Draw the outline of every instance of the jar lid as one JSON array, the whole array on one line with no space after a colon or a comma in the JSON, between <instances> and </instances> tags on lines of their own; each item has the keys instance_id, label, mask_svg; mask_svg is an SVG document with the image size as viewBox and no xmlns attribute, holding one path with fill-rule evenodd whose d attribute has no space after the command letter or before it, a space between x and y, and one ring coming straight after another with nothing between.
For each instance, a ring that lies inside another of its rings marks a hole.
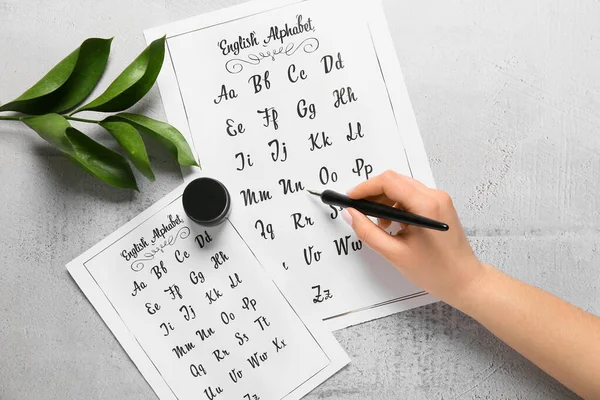
<instances>
[{"instance_id":1,"label":"jar lid","mask_svg":"<svg viewBox=\"0 0 600 400\"><path fill-rule=\"evenodd\" d=\"M193 181L188 185L184 191L182 199L184 209L188 217L195 222L204 226L214 226L224 222L229 213L231 204L229 192L221 182L211 178L203 177Z\"/></svg>"}]
</instances>

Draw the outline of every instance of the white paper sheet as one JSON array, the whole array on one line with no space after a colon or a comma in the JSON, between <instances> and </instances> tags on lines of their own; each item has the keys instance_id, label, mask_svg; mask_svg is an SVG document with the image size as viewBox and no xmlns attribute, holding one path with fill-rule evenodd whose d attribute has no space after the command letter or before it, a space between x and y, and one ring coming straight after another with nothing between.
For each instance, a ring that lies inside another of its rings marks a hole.
<instances>
[{"instance_id":1,"label":"white paper sheet","mask_svg":"<svg viewBox=\"0 0 600 400\"><path fill-rule=\"evenodd\" d=\"M331 334L326 332L320 320L301 317L302 311L288 302L262 267L229 221L217 227L205 229L187 219L181 202L182 186L68 265L69 271L161 399L299 399L350 361Z\"/></svg>"},{"instance_id":2,"label":"white paper sheet","mask_svg":"<svg viewBox=\"0 0 600 400\"><path fill-rule=\"evenodd\" d=\"M369 177L389 169L411 176L432 187L434 183L380 3L372 0L287 0L283 1L257 1L146 31L147 41L167 34L167 58L158 81L169 121L186 135L205 173L217 177L228 187L233 199L232 219L243 237L292 303L308 307L333 330L432 302L433 298L406 281L397 270L359 242L341 219L338 209L326 207L303 189L345 191ZM186 173L186 180L192 179L194 174Z\"/></svg>"}]
</instances>

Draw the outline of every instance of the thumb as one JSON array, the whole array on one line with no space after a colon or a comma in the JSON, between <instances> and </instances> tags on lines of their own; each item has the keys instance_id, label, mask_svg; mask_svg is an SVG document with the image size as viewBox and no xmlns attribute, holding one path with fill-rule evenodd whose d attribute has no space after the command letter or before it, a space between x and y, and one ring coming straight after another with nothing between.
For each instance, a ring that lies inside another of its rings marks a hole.
<instances>
[{"instance_id":1,"label":"thumb","mask_svg":"<svg viewBox=\"0 0 600 400\"><path fill-rule=\"evenodd\" d=\"M390 235L378 226L363 214L352 208L348 208L343 211L344 220L351 225L357 236L357 238L366 244L372 249L387 258L394 252L398 244L395 238Z\"/></svg>"}]
</instances>

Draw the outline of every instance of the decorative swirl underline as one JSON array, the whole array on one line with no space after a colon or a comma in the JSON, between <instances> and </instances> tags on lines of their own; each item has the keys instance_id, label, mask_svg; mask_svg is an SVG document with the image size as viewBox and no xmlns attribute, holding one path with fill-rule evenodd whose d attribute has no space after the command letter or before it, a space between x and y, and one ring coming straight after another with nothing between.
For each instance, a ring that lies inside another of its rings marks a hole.
<instances>
[{"instance_id":1,"label":"decorative swirl underline","mask_svg":"<svg viewBox=\"0 0 600 400\"><path fill-rule=\"evenodd\" d=\"M145 268L145 262L153 261L156 254L160 253L164 253L164 249L175 244L178 238L185 239L190 236L191 231L189 227L183 227L174 235L169 236L164 242L149 250L151 251L143 254L146 258L133 261L131 265L131 269L136 272L139 272Z\"/></svg>"},{"instance_id":2,"label":"decorative swirl underline","mask_svg":"<svg viewBox=\"0 0 600 400\"><path fill-rule=\"evenodd\" d=\"M263 60L268 59L275 61L276 57L280 55L292 56L301 48L305 53L310 54L315 52L319 48L320 44L318 39L314 37L310 37L305 39L297 45L294 43L289 43L286 47L282 46L274 49L256 53L251 53L246 56L247 59L237 58L231 59L225 63L225 67L228 72L232 74L238 74L244 69L245 64L252 65L259 65Z\"/></svg>"}]
</instances>

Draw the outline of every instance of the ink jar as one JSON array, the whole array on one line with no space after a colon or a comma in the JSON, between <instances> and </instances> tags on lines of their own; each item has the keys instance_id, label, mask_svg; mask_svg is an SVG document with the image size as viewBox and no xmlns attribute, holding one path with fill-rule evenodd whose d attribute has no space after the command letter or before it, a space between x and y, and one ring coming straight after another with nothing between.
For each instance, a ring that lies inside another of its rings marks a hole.
<instances>
[{"instance_id":1,"label":"ink jar","mask_svg":"<svg viewBox=\"0 0 600 400\"><path fill-rule=\"evenodd\" d=\"M227 219L231 208L231 200L229 192L223 184L217 180L206 177L196 179L188 184L183 193L182 201L185 212L191 220L200 225L208 227L219 225Z\"/></svg>"}]
</instances>

